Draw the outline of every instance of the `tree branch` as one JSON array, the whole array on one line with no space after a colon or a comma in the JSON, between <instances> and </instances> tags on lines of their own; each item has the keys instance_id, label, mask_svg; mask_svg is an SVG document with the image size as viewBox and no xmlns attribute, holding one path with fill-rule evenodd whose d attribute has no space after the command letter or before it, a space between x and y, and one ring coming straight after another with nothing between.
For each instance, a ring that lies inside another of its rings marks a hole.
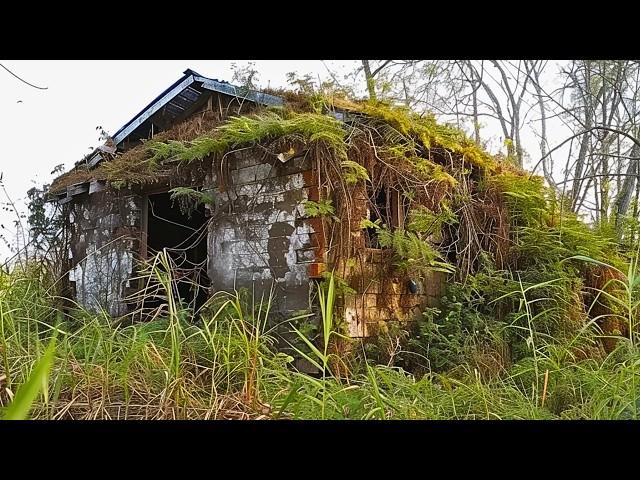
<instances>
[{"instance_id":1,"label":"tree branch","mask_svg":"<svg viewBox=\"0 0 640 480\"><path fill-rule=\"evenodd\" d=\"M0 67L1 67L13 76L22 82L36 89L43 90L45 90L49 88L47 87L40 87L32 84L23 79L10 70L5 66L1 63L0 62Z\"/></svg>"}]
</instances>

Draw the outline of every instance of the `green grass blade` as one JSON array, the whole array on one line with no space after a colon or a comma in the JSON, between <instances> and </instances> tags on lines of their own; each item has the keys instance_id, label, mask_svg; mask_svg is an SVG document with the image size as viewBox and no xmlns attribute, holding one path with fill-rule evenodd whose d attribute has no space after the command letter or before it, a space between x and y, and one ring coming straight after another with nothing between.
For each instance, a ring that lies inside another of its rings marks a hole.
<instances>
[{"instance_id":1,"label":"green grass blade","mask_svg":"<svg viewBox=\"0 0 640 480\"><path fill-rule=\"evenodd\" d=\"M20 386L12 402L5 413L3 420L20 420L27 419L33 403L46 382L51 368L53 364L55 349L55 337L51 341L44 354L38 361L26 382Z\"/></svg>"}]
</instances>

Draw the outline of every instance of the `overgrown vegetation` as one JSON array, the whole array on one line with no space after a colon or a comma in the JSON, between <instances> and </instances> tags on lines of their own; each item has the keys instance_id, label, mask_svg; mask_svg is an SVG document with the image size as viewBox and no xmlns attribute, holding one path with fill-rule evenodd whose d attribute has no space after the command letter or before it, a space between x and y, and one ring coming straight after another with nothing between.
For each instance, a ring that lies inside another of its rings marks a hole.
<instances>
[{"instance_id":1,"label":"overgrown vegetation","mask_svg":"<svg viewBox=\"0 0 640 480\"><path fill-rule=\"evenodd\" d=\"M335 209L332 204L332 200L328 200L322 200L318 202L311 201L309 200L304 202L305 213L310 217L335 217Z\"/></svg>"},{"instance_id":2,"label":"overgrown vegetation","mask_svg":"<svg viewBox=\"0 0 640 480\"><path fill-rule=\"evenodd\" d=\"M288 345L317 370L315 376L294 367L294 359L275 346L283 341L272 326L270 297L246 299L241 292L218 294L196 315L178 302L170 267L160 253L145 271L159 287L163 313L150 322L125 326L107 317L78 310L60 322L46 282L38 281L42 273L18 268L0 278L0 314L2 318L3 404L7 404L54 331L60 335L47 394L33 412L39 418L470 418L638 418L640 361L637 338L638 290L637 253L619 242L606 224L588 225L566 207L567 199L536 177L487 153L458 130L404 109L377 102L358 102L308 92L283 107L234 116L186 138L156 138L87 174L123 187L156 180L174 169L219 168L234 150L255 148L275 158L284 151L313 157L321 198L304 202L306 217L319 217L330 226L324 244L332 246L327 263L351 272L328 274L319 291L320 322L315 329L301 326L310 314L277 321L290 327ZM370 273L357 272L358 257L377 247L387 253L378 272L417 289L416 279L428 282L435 270L448 274L447 288L437 306L419 305L422 314L412 323L397 317L384 322L377 337L364 341L346 338L337 302L362 293L354 280ZM205 192L179 185L172 194L188 208L213 201ZM341 113L343 122L328 113Z\"/></svg>"},{"instance_id":3,"label":"overgrown vegetation","mask_svg":"<svg viewBox=\"0 0 640 480\"><path fill-rule=\"evenodd\" d=\"M44 395L40 394L32 409L31 418L195 418L472 419L638 419L638 381L640 357L635 336L620 339L614 351L597 356L586 353L597 341L598 332L593 322L559 342L536 330L537 319L531 294L545 285L532 286L513 293L520 305L518 315L523 324L488 324L467 307L467 298L454 296L443 304L447 319L425 315L426 322L415 342L423 342L422 357L433 360L430 366L413 374L394 364L402 359L410 367L418 352L401 351L387 364L378 363L353 340L353 348L362 350L362 362L345 377L333 373L331 343L335 333L331 313L334 296L331 284L319 300L323 308L320 347L310 342L300 330L295 330L311 350L304 355L320 368L320 377L294 370L291 357L276 351L272 330L268 327L269 298L243 300L241 292L221 295L210 302L208 313L195 323L184 320L191 315L176 303L161 319L122 327L106 317L77 310L72 318L54 324L57 315L50 307L46 289L38 282L34 272L16 271L2 275L0 293L1 338L3 370L1 399L5 407L20 397L14 394L30 378L34 362L51 354L53 362ZM510 365L490 365L486 359L492 355L487 338L523 328L528 355ZM46 347L55 336L58 340L55 350ZM173 302L169 289L166 302ZM14 406L3 414L13 415Z\"/></svg>"}]
</instances>

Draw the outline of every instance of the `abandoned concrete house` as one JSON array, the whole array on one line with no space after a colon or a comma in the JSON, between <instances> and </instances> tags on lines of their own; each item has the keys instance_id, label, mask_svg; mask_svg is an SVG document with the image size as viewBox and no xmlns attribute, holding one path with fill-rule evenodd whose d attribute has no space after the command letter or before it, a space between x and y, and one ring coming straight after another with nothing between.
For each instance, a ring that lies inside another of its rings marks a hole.
<instances>
[{"instance_id":1,"label":"abandoned concrete house","mask_svg":"<svg viewBox=\"0 0 640 480\"><path fill-rule=\"evenodd\" d=\"M144 286L140 276L141 265L163 249L170 254L176 270L188 272L196 281L178 289L181 299L198 309L213 292L243 288L274 292L274 310L286 316L310 308L315 285L329 270L337 273L343 293L339 311L353 338L374 335L381 321L412 319L426 306L436 303L446 277L447 259L430 250L422 254L429 268L413 268L416 254L406 255L399 263L394 248L407 244L422 248L421 238L442 242L443 228L397 238L393 233L426 218L442 227L442 213L447 211L445 196L458 181L447 172L447 166L466 162L470 169L485 168L492 159L464 143L452 141L454 134L445 128L431 132L421 123L420 128L406 124L390 110L343 101L295 106L298 97L281 92L263 93L231 85L189 70L73 169L53 181L49 195L62 206L69 252L68 285L78 303L92 310L103 309L115 316L126 315L137 307L131 296ZM394 138L419 138L409 146ZM392 164L384 160L393 155L403 159ZM462 254L453 260L463 265Z\"/></svg>"}]
</instances>

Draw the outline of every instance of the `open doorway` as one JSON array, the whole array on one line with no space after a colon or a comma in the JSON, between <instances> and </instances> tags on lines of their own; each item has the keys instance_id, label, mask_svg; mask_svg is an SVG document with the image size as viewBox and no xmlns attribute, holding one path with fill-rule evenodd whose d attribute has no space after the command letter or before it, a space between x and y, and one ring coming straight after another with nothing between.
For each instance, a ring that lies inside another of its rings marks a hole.
<instances>
[{"instance_id":1,"label":"open doorway","mask_svg":"<svg viewBox=\"0 0 640 480\"><path fill-rule=\"evenodd\" d=\"M165 248L175 267L172 276L175 280L179 296L183 305L196 311L204 304L208 296L209 279L207 273L207 220L205 208L202 204L192 208L187 212L182 211L178 204L171 199L169 192L148 195L146 226L147 235L146 254L148 259ZM158 307L161 303L160 299L144 301L145 309Z\"/></svg>"}]
</instances>

